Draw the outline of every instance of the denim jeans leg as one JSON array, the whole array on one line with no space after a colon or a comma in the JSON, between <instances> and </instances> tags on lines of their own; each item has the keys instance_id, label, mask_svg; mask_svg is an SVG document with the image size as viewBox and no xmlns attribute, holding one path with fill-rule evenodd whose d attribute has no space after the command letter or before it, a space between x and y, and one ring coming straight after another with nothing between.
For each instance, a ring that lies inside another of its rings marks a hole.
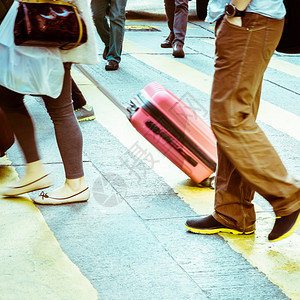
<instances>
[{"instance_id":1,"label":"denim jeans leg","mask_svg":"<svg viewBox=\"0 0 300 300\"><path fill-rule=\"evenodd\" d=\"M110 11L109 15L110 23L110 36L109 49L107 57L107 60L114 60L118 62L120 62L121 58L123 39L124 39L125 27L125 9L127 1L128 0L112 0L111 3Z\"/></svg>"},{"instance_id":2,"label":"denim jeans leg","mask_svg":"<svg viewBox=\"0 0 300 300\"><path fill-rule=\"evenodd\" d=\"M106 15L109 3L109 0L92 0L91 3L91 7L92 9L94 22L98 33L101 39L106 46L110 45L109 44L110 38L110 30L108 22Z\"/></svg>"}]
</instances>

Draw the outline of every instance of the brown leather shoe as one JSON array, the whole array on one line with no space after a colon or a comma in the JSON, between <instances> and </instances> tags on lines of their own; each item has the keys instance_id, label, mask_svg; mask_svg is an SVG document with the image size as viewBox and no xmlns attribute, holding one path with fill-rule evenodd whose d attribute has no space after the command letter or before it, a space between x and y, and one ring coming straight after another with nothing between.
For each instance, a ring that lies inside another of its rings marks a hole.
<instances>
[{"instance_id":1,"label":"brown leather shoe","mask_svg":"<svg viewBox=\"0 0 300 300\"><path fill-rule=\"evenodd\" d=\"M173 32L171 32L167 38L161 43L161 47L164 48L172 48L172 43L175 37Z\"/></svg>"},{"instance_id":2,"label":"brown leather shoe","mask_svg":"<svg viewBox=\"0 0 300 300\"><path fill-rule=\"evenodd\" d=\"M106 64L105 69L107 71L113 71L118 69L119 67L119 63L116 61L112 60L108 60Z\"/></svg>"},{"instance_id":3,"label":"brown leather shoe","mask_svg":"<svg viewBox=\"0 0 300 300\"><path fill-rule=\"evenodd\" d=\"M300 225L300 209L290 214L289 215L280 217L276 217L276 220L273 228L271 232L267 238L271 241L277 241L285 238L291 235L291 234L295 232Z\"/></svg>"},{"instance_id":4,"label":"brown leather shoe","mask_svg":"<svg viewBox=\"0 0 300 300\"><path fill-rule=\"evenodd\" d=\"M184 58L185 54L183 50L183 44L179 42L175 42L173 45L173 56L177 58Z\"/></svg>"}]
</instances>

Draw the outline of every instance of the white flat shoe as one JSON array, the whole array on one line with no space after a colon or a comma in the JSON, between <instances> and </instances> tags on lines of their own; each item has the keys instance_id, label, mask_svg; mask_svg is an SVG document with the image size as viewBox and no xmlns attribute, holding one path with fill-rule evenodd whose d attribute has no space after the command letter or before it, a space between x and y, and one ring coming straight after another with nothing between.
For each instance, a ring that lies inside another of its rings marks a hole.
<instances>
[{"instance_id":1,"label":"white flat shoe","mask_svg":"<svg viewBox=\"0 0 300 300\"><path fill-rule=\"evenodd\" d=\"M50 187L52 185L52 181L49 174L46 174L38 179L27 184L20 186L16 186L7 188L7 189L2 192L2 196L7 197L12 197L16 196L30 192L46 188Z\"/></svg>"},{"instance_id":2,"label":"white flat shoe","mask_svg":"<svg viewBox=\"0 0 300 300\"><path fill-rule=\"evenodd\" d=\"M41 192L39 196L37 196L34 200L35 203L40 204L47 204L56 205L70 203L81 202L85 202L89 200L90 194L89 188L87 186L87 188L71 196L62 198L58 197L52 197L47 194L48 193Z\"/></svg>"}]
</instances>

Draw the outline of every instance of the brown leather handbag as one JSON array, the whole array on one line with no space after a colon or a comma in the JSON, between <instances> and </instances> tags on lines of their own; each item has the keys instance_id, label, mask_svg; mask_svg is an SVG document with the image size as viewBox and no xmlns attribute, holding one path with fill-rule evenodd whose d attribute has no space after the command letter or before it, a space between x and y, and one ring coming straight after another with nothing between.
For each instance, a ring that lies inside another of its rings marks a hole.
<instances>
[{"instance_id":1,"label":"brown leather handbag","mask_svg":"<svg viewBox=\"0 0 300 300\"><path fill-rule=\"evenodd\" d=\"M25 46L54 47L59 47L60 49L67 50L74 48L86 42L87 40L87 31L85 23L74 4L59 0L22 0L19 5L17 16L15 22L14 30L15 44Z\"/></svg>"}]
</instances>

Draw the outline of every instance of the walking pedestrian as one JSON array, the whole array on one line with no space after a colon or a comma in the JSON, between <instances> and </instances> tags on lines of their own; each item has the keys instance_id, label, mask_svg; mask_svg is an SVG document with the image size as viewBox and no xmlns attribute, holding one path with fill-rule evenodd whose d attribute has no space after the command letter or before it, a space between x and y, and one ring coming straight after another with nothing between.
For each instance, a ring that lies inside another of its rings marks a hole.
<instances>
[{"instance_id":1,"label":"walking pedestrian","mask_svg":"<svg viewBox=\"0 0 300 300\"><path fill-rule=\"evenodd\" d=\"M211 100L210 115L212 128L217 140L218 162L215 191L215 210L212 215L202 218L187 219L186 226L189 231L202 234L212 234L222 232L227 232L235 234L250 234L254 232L256 219L254 207L252 203L255 191L264 197L273 208L276 218L273 228L267 238L271 241L280 240L292 234L300 224L300 181L292 177L287 171L275 150L261 129L256 122L260 99L263 76L271 57L279 42L284 24L285 8L282 0L233 0L226 5L227 0L210 0L208 10L209 14L207 21L217 21L216 28L216 40L215 69Z\"/></svg>"},{"instance_id":2,"label":"walking pedestrian","mask_svg":"<svg viewBox=\"0 0 300 300\"><path fill-rule=\"evenodd\" d=\"M105 48L103 53L103 57L107 62L104 70L111 71L118 70L121 59L122 48L124 36L125 28L125 9L127 0L93 0L91 2L94 20L97 31L101 39L105 45Z\"/></svg>"},{"instance_id":3,"label":"walking pedestrian","mask_svg":"<svg viewBox=\"0 0 300 300\"><path fill-rule=\"evenodd\" d=\"M179 58L183 58L185 55L183 48L186 34L188 18L188 0L164 0L165 10L167 19L167 23L170 31L170 33L166 39L161 43L161 48L173 48L173 56Z\"/></svg>"},{"instance_id":4,"label":"walking pedestrian","mask_svg":"<svg viewBox=\"0 0 300 300\"><path fill-rule=\"evenodd\" d=\"M63 163L65 171L65 182L59 189L46 193L42 191L34 200L38 204L59 204L75 202L87 201L90 194L84 175L82 157L82 149L83 143L81 130L74 114L71 96L71 78L70 71L72 63L96 64L98 60L92 15L88 1L84 0L73 1L81 13L87 26L88 38L87 43L70 50L61 50L61 54L65 70L62 91L58 98L54 99L48 96L42 96L47 110L51 118L54 125L56 139ZM40 157L37 146L33 121L24 103L24 95L11 90L3 86L0 86L0 106L4 111L18 141L24 155L26 162L25 175L18 181L2 192L2 196L13 197L26 193L46 188L52 185L52 179L45 167Z\"/></svg>"}]
</instances>

